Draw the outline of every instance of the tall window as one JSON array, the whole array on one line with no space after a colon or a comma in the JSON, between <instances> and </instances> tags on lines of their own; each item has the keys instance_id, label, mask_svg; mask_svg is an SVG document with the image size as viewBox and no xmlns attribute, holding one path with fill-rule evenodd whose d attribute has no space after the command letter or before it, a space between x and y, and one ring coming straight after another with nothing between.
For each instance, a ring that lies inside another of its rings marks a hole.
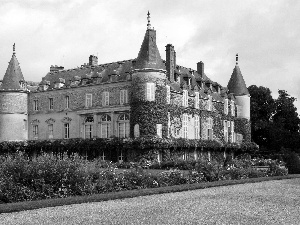
<instances>
[{"instance_id":1,"label":"tall window","mask_svg":"<svg viewBox=\"0 0 300 225\"><path fill-rule=\"evenodd\" d=\"M228 142L228 128L227 121L225 120L223 121L224 129L224 141L227 142Z\"/></svg>"},{"instance_id":2,"label":"tall window","mask_svg":"<svg viewBox=\"0 0 300 225\"><path fill-rule=\"evenodd\" d=\"M171 96L170 91L170 86L168 85L166 85L166 100L167 104L170 104L170 100Z\"/></svg>"},{"instance_id":3,"label":"tall window","mask_svg":"<svg viewBox=\"0 0 300 225\"><path fill-rule=\"evenodd\" d=\"M129 103L128 102L128 91L126 90L121 90L120 93L120 103L121 105Z\"/></svg>"},{"instance_id":4,"label":"tall window","mask_svg":"<svg viewBox=\"0 0 300 225\"><path fill-rule=\"evenodd\" d=\"M68 123L64 123L64 138L66 139L70 138L70 124Z\"/></svg>"},{"instance_id":5,"label":"tall window","mask_svg":"<svg viewBox=\"0 0 300 225\"><path fill-rule=\"evenodd\" d=\"M33 107L34 111L38 111L39 110L38 107L38 100L34 100L33 103Z\"/></svg>"},{"instance_id":6,"label":"tall window","mask_svg":"<svg viewBox=\"0 0 300 225\"><path fill-rule=\"evenodd\" d=\"M224 114L227 115L228 113L228 99L225 99L224 104Z\"/></svg>"},{"instance_id":7,"label":"tall window","mask_svg":"<svg viewBox=\"0 0 300 225\"><path fill-rule=\"evenodd\" d=\"M162 138L162 124L156 124L157 130L157 136L160 138Z\"/></svg>"},{"instance_id":8,"label":"tall window","mask_svg":"<svg viewBox=\"0 0 300 225\"><path fill-rule=\"evenodd\" d=\"M109 104L109 92L103 92L102 97L102 102L103 106L108 106Z\"/></svg>"},{"instance_id":9,"label":"tall window","mask_svg":"<svg viewBox=\"0 0 300 225\"><path fill-rule=\"evenodd\" d=\"M49 109L52 110L53 110L53 98L49 98Z\"/></svg>"},{"instance_id":10,"label":"tall window","mask_svg":"<svg viewBox=\"0 0 300 225\"><path fill-rule=\"evenodd\" d=\"M36 137L38 136L38 125L33 125L33 136Z\"/></svg>"},{"instance_id":11,"label":"tall window","mask_svg":"<svg viewBox=\"0 0 300 225\"><path fill-rule=\"evenodd\" d=\"M139 137L140 135L139 124L135 124L134 127L134 137Z\"/></svg>"},{"instance_id":12,"label":"tall window","mask_svg":"<svg viewBox=\"0 0 300 225\"><path fill-rule=\"evenodd\" d=\"M155 99L155 84L153 83L147 83L146 86L146 100L150 101L154 101Z\"/></svg>"},{"instance_id":13,"label":"tall window","mask_svg":"<svg viewBox=\"0 0 300 225\"><path fill-rule=\"evenodd\" d=\"M187 107L188 105L188 91L187 90L183 90L183 97L182 102L182 106Z\"/></svg>"},{"instance_id":14,"label":"tall window","mask_svg":"<svg viewBox=\"0 0 300 225\"><path fill-rule=\"evenodd\" d=\"M195 139L199 139L200 137L200 132L199 134L200 128L199 116L197 115L195 115Z\"/></svg>"},{"instance_id":15,"label":"tall window","mask_svg":"<svg viewBox=\"0 0 300 225\"><path fill-rule=\"evenodd\" d=\"M92 107L92 94L86 94L86 99L85 106L88 107Z\"/></svg>"},{"instance_id":16,"label":"tall window","mask_svg":"<svg viewBox=\"0 0 300 225\"><path fill-rule=\"evenodd\" d=\"M129 124L129 115L127 114L122 114L119 116L118 125L118 134L120 138L125 138L129 137L129 133L130 129Z\"/></svg>"},{"instance_id":17,"label":"tall window","mask_svg":"<svg viewBox=\"0 0 300 225\"><path fill-rule=\"evenodd\" d=\"M48 124L48 135L49 139L53 138L53 124Z\"/></svg>"},{"instance_id":18,"label":"tall window","mask_svg":"<svg viewBox=\"0 0 300 225\"><path fill-rule=\"evenodd\" d=\"M182 124L183 128L183 138L187 138L188 136L188 115L187 114L183 114L183 120Z\"/></svg>"},{"instance_id":19,"label":"tall window","mask_svg":"<svg viewBox=\"0 0 300 225\"><path fill-rule=\"evenodd\" d=\"M210 111L212 110L212 96L209 95L208 97L207 110Z\"/></svg>"},{"instance_id":20,"label":"tall window","mask_svg":"<svg viewBox=\"0 0 300 225\"><path fill-rule=\"evenodd\" d=\"M208 134L208 140L213 140L213 119L212 118L208 118L208 130L207 128Z\"/></svg>"},{"instance_id":21,"label":"tall window","mask_svg":"<svg viewBox=\"0 0 300 225\"><path fill-rule=\"evenodd\" d=\"M84 132L85 130L85 135L84 137L88 139L92 138L93 136L93 127L94 119L93 115L88 115L87 117L86 115L85 121Z\"/></svg>"},{"instance_id":22,"label":"tall window","mask_svg":"<svg viewBox=\"0 0 300 225\"><path fill-rule=\"evenodd\" d=\"M69 108L69 96L65 96L65 108Z\"/></svg>"},{"instance_id":23,"label":"tall window","mask_svg":"<svg viewBox=\"0 0 300 225\"><path fill-rule=\"evenodd\" d=\"M198 109L199 109L199 92L195 92L195 108Z\"/></svg>"},{"instance_id":24,"label":"tall window","mask_svg":"<svg viewBox=\"0 0 300 225\"><path fill-rule=\"evenodd\" d=\"M122 150L121 149L119 155L118 159L121 164L124 160L124 155Z\"/></svg>"},{"instance_id":25,"label":"tall window","mask_svg":"<svg viewBox=\"0 0 300 225\"><path fill-rule=\"evenodd\" d=\"M112 135L110 133L111 131L111 116L110 116L106 114L102 116L101 121L101 138L108 138Z\"/></svg>"},{"instance_id":26,"label":"tall window","mask_svg":"<svg viewBox=\"0 0 300 225\"><path fill-rule=\"evenodd\" d=\"M234 116L235 116L235 110L234 101L231 101L231 115Z\"/></svg>"}]
</instances>

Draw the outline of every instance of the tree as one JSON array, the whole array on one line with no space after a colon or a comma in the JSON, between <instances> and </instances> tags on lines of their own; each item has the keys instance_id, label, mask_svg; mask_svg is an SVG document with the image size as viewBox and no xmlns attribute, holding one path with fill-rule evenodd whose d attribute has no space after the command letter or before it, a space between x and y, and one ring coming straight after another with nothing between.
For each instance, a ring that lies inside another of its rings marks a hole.
<instances>
[{"instance_id":1,"label":"tree","mask_svg":"<svg viewBox=\"0 0 300 225\"><path fill-rule=\"evenodd\" d=\"M298 116L297 109L294 105L294 103L296 99L287 94L287 92L283 90L279 90L278 93L279 93L279 97L278 98L275 102L276 107L276 111L273 117L273 120L276 125L277 126L282 128L290 132L291 133L298 133L299 131L300 120Z\"/></svg>"},{"instance_id":2,"label":"tree","mask_svg":"<svg viewBox=\"0 0 300 225\"><path fill-rule=\"evenodd\" d=\"M275 112L276 107L275 106L275 101L272 97L270 89L262 86L258 87L256 85L252 85L248 88L251 98L251 120L252 140L262 147L269 148L271 140L270 139L270 133L269 131L272 124L272 117Z\"/></svg>"}]
</instances>

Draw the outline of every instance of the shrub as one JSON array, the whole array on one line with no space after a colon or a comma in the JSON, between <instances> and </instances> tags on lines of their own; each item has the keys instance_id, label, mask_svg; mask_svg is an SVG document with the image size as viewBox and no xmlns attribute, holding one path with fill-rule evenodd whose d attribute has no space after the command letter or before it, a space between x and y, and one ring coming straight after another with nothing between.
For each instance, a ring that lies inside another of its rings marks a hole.
<instances>
[{"instance_id":1,"label":"shrub","mask_svg":"<svg viewBox=\"0 0 300 225\"><path fill-rule=\"evenodd\" d=\"M284 159L286 163L286 165L290 174L300 174L300 159L298 155L294 152L288 152L284 155Z\"/></svg>"}]
</instances>

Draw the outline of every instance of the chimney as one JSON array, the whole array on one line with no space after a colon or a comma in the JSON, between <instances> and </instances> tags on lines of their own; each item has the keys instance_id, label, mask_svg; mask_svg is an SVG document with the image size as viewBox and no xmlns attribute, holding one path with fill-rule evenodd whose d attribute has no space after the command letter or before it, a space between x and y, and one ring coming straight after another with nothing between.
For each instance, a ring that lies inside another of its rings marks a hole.
<instances>
[{"instance_id":1,"label":"chimney","mask_svg":"<svg viewBox=\"0 0 300 225\"><path fill-rule=\"evenodd\" d=\"M174 50L174 46L170 44L169 43L166 47L166 64L167 76L170 81L170 82L174 82L174 71L176 63L176 52Z\"/></svg>"},{"instance_id":2,"label":"chimney","mask_svg":"<svg viewBox=\"0 0 300 225\"><path fill-rule=\"evenodd\" d=\"M199 73L202 78L204 74L204 63L201 61L197 63L197 69L198 75Z\"/></svg>"},{"instance_id":3,"label":"chimney","mask_svg":"<svg viewBox=\"0 0 300 225\"><path fill-rule=\"evenodd\" d=\"M97 66L98 64L98 57L93 55L90 55L89 58L89 66Z\"/></svg>"},{"instance_id":4,"label":"chimney","mask_svg":"<svg viewBox=\"0 0 300 225\"><path fill-rule=\"evenodd\" d=\"M58 72L64 70L64 67L63 66L59 66L55 65L56 66L51 65L50 70L50 72Z\"/></svg>"}]
</instances>

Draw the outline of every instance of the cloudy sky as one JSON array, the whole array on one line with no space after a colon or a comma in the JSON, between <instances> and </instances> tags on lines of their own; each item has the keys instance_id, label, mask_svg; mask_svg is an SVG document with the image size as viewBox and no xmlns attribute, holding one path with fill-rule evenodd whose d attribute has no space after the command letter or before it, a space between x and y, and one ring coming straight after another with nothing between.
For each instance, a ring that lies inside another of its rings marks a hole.
<instances>
[{"instance_id":1,"label":"cloudy sky","mask_svg":"<svg viewBox=\"0 0 300 225\"><path fill-rule=\"evenodd\" d=\"M7 66L12 54L12 44L16 42L16 52L25 80L38 81L48 72L51 65L63 65L66 69L75 68L87 62L90 54L98 55L99 63L106 63L136 58L146 30L148 9L151 14L151 24L157 32L157 43L161 56L165 60L165 45L169 43L173 44L177 53L177 64L190 68L196 69L196 62L204 61L206 74L215 81L226 87L235 64L235 54L239 52L239 64L247 86L253 85L269 87L275 99L279 88L285 90L291 95L299 99L296 104L299 113L300 106L300 0L250 0L246 1L234 0L211 1L205 0L110 0L13 0L0 0L0 80L4 76Z\"/></svg>"}]
</instances>

